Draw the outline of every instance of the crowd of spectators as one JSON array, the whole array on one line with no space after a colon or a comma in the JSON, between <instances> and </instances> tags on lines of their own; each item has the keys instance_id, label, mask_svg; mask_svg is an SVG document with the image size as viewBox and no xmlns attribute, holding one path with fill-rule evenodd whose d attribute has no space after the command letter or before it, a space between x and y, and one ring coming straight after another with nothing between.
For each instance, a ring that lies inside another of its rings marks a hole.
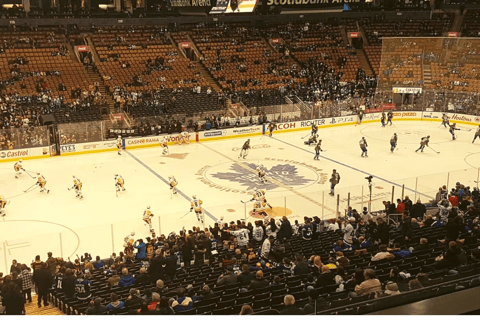
<instances>
[{"instance_id":1,"label":"crowd of spectators","mask_svg":"<svg viewBox=\"0 0 480 320\"><path fill-rule=\"evenodd\" d=\"M203 230L198 227L144 239L136 239L134 232L125 237L124 250L103 260L98 256L94 259L87 253L71 262L55 257L50 252L45 262L38 255L30 266L13 261L9 275L0 275L0 292L7 315L24 313L24 304L31 301L31 291L35 288L38 295L38 307L49 305L49 293L79 308L82 314L188 314L214 300L220 305L232 306L221 312L232 313L233 301L221 303L219 295L225 287L234 287L232 294L239 301L249 293L256 295L252 305L247 298L244 305L237 305L235 310L241 314L250 314L270 306L270 298L280 302L274 307L282 314L310 314L328 309L335 300L326 300L331 296L345 295L350 299L367 296L374 299L397 295L431 285L436 274L458 275L461 267L480 262L479 238L480 234L480 193L475 187L471 193L469 188L459 183L449 192L442 186L437 197L439 202L427 212L425 206L419 201L414 205L408 197L397 200L397 205L385 201L385 211L371 214L365 207L361 213L350 207L342 218L323 221L316 217L290 222L287 217L258 220L253 223L238 220L228 223L221 220ZM196 270L218 275L212 281L196 280L203 273L191 275ZM399 222L386 225L392 214L402 215ZM278 290L283 293L280 301L272 294ZM307 243L314 243L312 249L306 249ZM415 260L420 256L426 257L426 261ZM406 261L418 261L418 265Z\"/></svg>"}]
</instances>

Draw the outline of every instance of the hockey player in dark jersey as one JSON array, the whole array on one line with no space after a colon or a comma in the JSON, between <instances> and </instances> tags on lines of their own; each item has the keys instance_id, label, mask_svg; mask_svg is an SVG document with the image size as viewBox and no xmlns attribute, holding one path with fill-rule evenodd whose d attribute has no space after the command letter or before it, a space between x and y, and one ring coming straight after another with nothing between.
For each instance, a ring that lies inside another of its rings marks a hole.
<instances>
[{"instance_id":1,"label":"hockey player in dark jersey","mask_svg":"<svg viewBox=\"0 0 480 320\"><path fill-rule=\"evenodd\" d=\"M480 140L480 124L476 131L474 137L474 138L472 142L473 144L478 136Z\"/></svg>"},{"instance_id":2,"label":"hockey player in dark jersey","mask_svg":"<svg viewBox=\"0 0 480 320\"><path fill-rule=\"evenodd\" d=\"M309 141L304 141L304 144L309 145L317 143L318 134L312 134L308 140Z\"/></svg>"},{"instance_id":3,"label":"hockey player in dark jersey","mask_svg":"<svg viewBox=\"0 0 480 320\"><path fill-rule=\"evenodd\" d=\"M426 145L427 147L428 145L430 136L426 136L428 137L423 137L421 138L420 147L414 152L419 152L417 151L421 150L421 152L423 152Z\"/></svg>"},{"instance_id":4,"label":"hockey player in dark jersey","mask_svg":"<svg viewBox=\"0 0 480 320\"><path fill-rule=\"evenodd\" d=\"M246 159L244 158L248 155L250 147L250 139L248 139L244 144L241 151L239 158L241 158Z\"/></svg>"},{"instance_id":5,"label":"hockey player in dark jersey","mask_svg":"<svg viewBox=\"0 0 480 320\"><path fill-rule=\"evenodd\" d=\"M458 128L456 128L456 123L451 124L453 125L449 125L449 132L451 133L453 141L454 140L456 140L455 134L455 130L461 130Z\"/></svg>"},{"instance_id":6,"label":"hockey player in dark jersey","mask_svg":"<svg viewBox=\"0 0 480 320\"><path fill-rule=\"evenodd\" d=\"M321 148L321 146L322 140L319 140L315 148L315 155L314 160L319 160L320 152L320 151L324 151Z\"/></svg>"},{"instance_id":7,"label":"hockey player in dark jersey","mask_svg":"<svg viewBox=\"0 0 480 320\"><path fill-rule=\"evenodd\" d=\"M390 110L387 115L388 120L387 121L387 125L389 122L391 126L393 123L392 124L393 114Z\"/></svg>"},{"instance_id":8,"label":"hockey player in dark jersey","mask_svg":"<svg viewBox=\"0 0 480 320\"><path fill-rule=\"evenodd\" d=\"M390 142L391 148L391 152L395 152L394 151L397 145L397 142L398 138L396 133L393 133L395 134L391 137Z\"/></svg>"},{"instance_id":9,"label":"hockey player in dark jersey","mask_svg":"<svg viewBox=\"0 0 480 320\"><path fill-rule=\"evenodd\" d=\"M269 133L269 137L272 137L273 132L277 127L275 123L273 122L271 123L270 123L268 127Z\"/></svg>"},{"instance_id":10,"label":"hockey player in dark jersey","mask_svg":"<svg viewBox=\"0 0 480 320\"><path fill-rule=\"evenodd\" d=\"M312 129L311 134L312 135L313 135L317 134L318 128L313 122L312 127L311 131Z\"/></svg>"},{"instance_id":11,"label":"hockey player in dark jersey","mask_svg":"<svg viewBox=\"0 0 480 320\"><path fill-rule=\"evenodd\" d=\"M362 152L361 156L364 157L368 157L367 153L368 151L367 149L368 145L365 138L363 136L362 138L359 142L360 147L362 151Z\"/></svg>"},{"instance_id":12,"label":"hockey player in dark jersey","mask_svg":"<svg viewBox=\"0 0 480 320\"><path fill-rule=\"evenodd\" d=\"M381 119L382 128L383 127L385 127L385 123L386 117L384 112L382 112Z\"/></svg>"}]
</instances>

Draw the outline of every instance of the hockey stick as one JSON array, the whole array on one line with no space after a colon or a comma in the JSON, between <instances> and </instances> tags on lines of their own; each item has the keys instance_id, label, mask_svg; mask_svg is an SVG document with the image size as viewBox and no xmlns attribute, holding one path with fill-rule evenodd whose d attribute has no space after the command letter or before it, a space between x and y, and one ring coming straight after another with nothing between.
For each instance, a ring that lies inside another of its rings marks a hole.
<instances>
[{"instance_id":1,"label":"hockey stick","mask_svg":"<svg viewBox=\"0 0 480 320\"><path fill-rule=\"evenodd\" d=\"M310 133L309 133L305 136L300 138L303 139L304 139L310 135L312 134Z\"/></svg>"},{"instance_id":2,"label":"hockey stick","mask_svg":"<svg viewBox=\"0 0 480 320\"><path fill-rule=\"evenodd\" d=\"M188 212L184 215L180 217L180 219L184 218L186 216L190 213L190 211Z\"/></svg>"},{"instance_id":3,"label":"hockey stick","mask_svg":"<svg viewBox=\"0 0 480 320\"><path fill-rule=\"evenodd\" d=\"M434 149L429 146L428 145L429 148L438 154L441 153L434 150Z\"/></svg>"},{"instance_id":4,"label":"hockey stick","mask_svg":"<svg viewBox=\"0 0 480 320\"><path fill-rule=\"evenodd\" d=\"M25 174L26 172L28 176L29 175L32 179L35 179L35 177L30 174L29 171L25 170L24 169Z\"/></svg>"},{"instance_id":5,"label":"hockey stick","mask_svg":"<svg viewBox=\"0 0 480 320\"><path fill-rule=\"evenodd\" d=\"M36 183L30 187L26 190L22 191L24 192L27 192L31 189L37 185L37 183Z\"/></svg>"}]
</instances>

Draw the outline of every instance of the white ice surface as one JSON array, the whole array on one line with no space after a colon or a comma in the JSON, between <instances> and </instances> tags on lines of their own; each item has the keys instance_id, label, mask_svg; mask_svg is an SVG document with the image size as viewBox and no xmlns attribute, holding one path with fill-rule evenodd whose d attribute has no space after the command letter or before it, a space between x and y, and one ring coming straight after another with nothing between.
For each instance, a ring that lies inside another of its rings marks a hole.
<instances>
[{"instance_id":1,"label":"white ice surface","mask_svg":"<svg viewBox=\"0 0 480 320\"><path fill-rule=\"evenodd\" d=\"M434 196L439 186L447 184L450 189L458 181L476 187L480 162L480 141L471 144L476 127L460 125L461 131L457 131L458 139L453 142L447 129L436 122L399 121L383 129L379 123L319 129L323 151L321 161L313 161L314 147L303 145L303 138L309 132L275 133L273 138L256 136L251 138L252 149L246 160L239 160L238 155L245 138L223 140L170 147L170 152L175 155L186 154L184 160L179 157L162 157L160 147L129 150L120 156L113 152L24 161L24 169L34 172L40 172L46 177L49 194L40 193L38 189L24 193L36 181L25 174L18 179L14 179L13 162L0 163L0 191L10 202L6 208L6 217L0 220L0 271L5 272L13 258L27 264L39 253L44 260L47 252L52 251L53 255L73 258L86 252L103 257L122 250L123 238L133 230L138 238L149 236L148 228L142 222L143 209L150 204L154 214L153 225L158 234L179 231L183 225L188 229L195 225L200 226L193 214L186 214L190 208L190 198L194 194L203 201L207 213L205 225L213 225L215 219L224 216L226 221L245 218L244 206L239 200L247 201L252 197L245 193L255 186L265 188L245 166L263 163L268 172L267 200L275 207L285 207L292 211L290 218L302 220L304 215L328 218L335 216L337 198L329 196L329 178L333 168L341 174L341 180L335 191L340 195L339 207L342 214L346 206L349 191L353 207L359 211L368 199L367 174L375 176L374 181L372 210L381 209L381 200L389 200L395 185L395 199L401 197L401 185L405 184L404 194L413 200L420 198L425 201ZM72 186L72 174L82 179L84 199L80 201L68 188ZM120 173L125 178L127 191L115 196L114 173ZM421 136L431 135L430 146L441 154L426 148L424 153L416 152ZM172 196L166 182L169 175L174 175L178 181L179 194ZM358 142L363 135L368 141L368 158L362 158ZM398 150L391 154L389 140L395 131L398 136ZM246 206L248 221L254 221L248 214L253 205L249 202Z\"/></svg>"}]
</instances>

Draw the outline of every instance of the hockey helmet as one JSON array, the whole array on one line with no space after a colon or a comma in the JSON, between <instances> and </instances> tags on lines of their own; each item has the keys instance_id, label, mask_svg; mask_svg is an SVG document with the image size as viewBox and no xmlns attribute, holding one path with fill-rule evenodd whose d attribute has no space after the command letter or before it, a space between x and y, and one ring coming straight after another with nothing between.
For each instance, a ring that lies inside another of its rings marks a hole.
<instances>
[{"instance_id":1,"label":"hockey helmet","mask_svg":"<svg viewBox=\"0 0 480 320\"><path fill-rule=\"evenodd\" d=\"M195 199L196 199L196 195L192 195L192 198Z\"/></svg>"},{"instance_id":2,"label":"hockey helmet","mask_svg":"<svg viewBox=\"0 0 480 320\"><path fill-rule=\"evenodd\" d=\"M152 207L149 205L148 204L147 209L150 209Z\"/></svg>"},{"instance_id":3,"label":"hockey helmet","mask_svg":"<svg viewBox=\"0 0 480 320\"><path fill-rule=\"evenodd\" d=\"M37 173L37 176L40 176L40 173Z\"/></svg>"},{"instance_id":4,"label":"hockey helmet","mask_svg":"<svg viewBox=\"0 0 480 320\"><path fill-rule=\"evenodd\" d=\"M23 160L21 159L19 159L20 164Z\"/></svg>"},{"instance_id":5,"label":"hockey helmet","mask_svg":"<svg viewBox=\"0 0 480 320\"><path fill-rule=\"evenodd\" d=\"M428 138L430 138L429 134L427 137Z\"/></svg>"},{"instance_id":6,"label":"hockey helmet","mask_svg":"<svg viewBox=\"0 0 480 320\"><path fill-rule=\"evenodd\" d=\"M74 175L71 177L74 179L76 179L76 176Z\"/></svg>"},{"instance_id":7,"label":"hockey helmet","mask_svg":"<svg viewBox=\"0 0 480 320\"><path fill-rule=\"evenodd\" d=\"M257 188L255 187L254 186L253 191L257 191Z\"/></svg>"},{"instance_id":8,"label":"hockey helmet","mask_svg":"<svg viewBox=\"0 0 480 320\"><path fill-rule=\"evenodd\" d=\"M133 236L135 236L135 232L132 231L130 235Z\"/></svg>"},{"instance_id":9,"label":"hockey helmet","mask_svg":"<svg viewBox=\"0 0 480 320\"><path fill-rule=\"evenodd\" d=\"M121 135L118 135L118 138L121 138Z\"/></svg>"}]
</instances>

